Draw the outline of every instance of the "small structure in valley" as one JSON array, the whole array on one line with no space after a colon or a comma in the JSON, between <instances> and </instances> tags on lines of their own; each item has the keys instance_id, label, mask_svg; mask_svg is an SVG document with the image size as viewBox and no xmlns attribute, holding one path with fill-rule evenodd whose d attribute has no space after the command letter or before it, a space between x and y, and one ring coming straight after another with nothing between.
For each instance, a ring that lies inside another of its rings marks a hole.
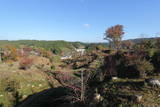
<instances>
[{"instance_id":1,"label":"small structure in valley","mask_svg":"<svg viewBox=\"0 0 160 107\"><path fill-rule=\"evenodd\" d=\"M85 51L85 49L83 48L78 48L80 49L75 49L76 52L80 53L80 55L84 55Z\"/></svg>"},{"instance_id":2,"label":"small structure in valley","mask_svg":"<svg viewBox=\"0 0 160 107\"><path fill-rule=\"evenodd\" d=\"M61 60L69 59L73 57L70 55L65 55L67 56L63 56L62 55Z\"/></svg>"}]
</instances>

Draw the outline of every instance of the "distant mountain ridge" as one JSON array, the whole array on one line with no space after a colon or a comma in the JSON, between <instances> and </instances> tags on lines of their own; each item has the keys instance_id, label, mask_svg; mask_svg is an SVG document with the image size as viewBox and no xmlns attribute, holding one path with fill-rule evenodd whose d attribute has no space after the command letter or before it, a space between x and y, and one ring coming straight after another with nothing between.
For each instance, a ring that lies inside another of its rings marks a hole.
<instances>
[{"instance_id":1,"label":"distant mountain ridge","mask_svg":"<svg viewBox=\"0 0 160 107\"><path fill-rule=\"evenodd\" d=\"M131 39L127 39L135 43L139 43L144 40L148 40L155 41L155 39L160 38L160 37L153 37L149 38L141 38ZM128 40L123 40L126 41Z\"/></svg>"},{"instance_id":2,"label":"distant mountain ridge","mask_svg":"<svg viewBox=\"0 0 160 107\"><path fill-rule=\"evenodd\" d=\"M155 42L155 39L160 38L160 37L153 37L149 38L138 38L132 39L124 40L121 42L130 41L136 44L142 42L143 41L150 40L151 42ZM98 43L100 44L104 44L102 45L108 46L110 44L106 42L107 43Z\"/></svg>"},{"instance_id":3,"label":"distant mountain ridge","mask_svg":"<svg viewBox=\"0 0 160 107\"><path fill-rule=\"evenodd\" d=\"M84 47L91 44L99 45L103 45L108 46L107 40L106 42L97 43L95 42L91 43L79 42L72 42L61 40L52 41L51 39L51 41L45 40L0 40L0 47L7 45L13 45L17 47L21 45L33 46L40 47L47 49L56 48L56 49L67 50L78 48ZM144 40L150 40L154 42L156 38L160 38L160 37L154 37L150 38L138 38L134 39L122 40L124 41L128 41L128 40L133 42L135 43L139 43Z\"/></svg>"}]
</instances>

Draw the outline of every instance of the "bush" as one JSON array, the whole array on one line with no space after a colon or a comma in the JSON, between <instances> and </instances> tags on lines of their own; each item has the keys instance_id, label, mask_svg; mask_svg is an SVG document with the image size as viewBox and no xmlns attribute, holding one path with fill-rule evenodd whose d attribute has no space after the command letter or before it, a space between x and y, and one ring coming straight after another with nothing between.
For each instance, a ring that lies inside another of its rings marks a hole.
<instances>
[{"instance_id":1,"label":"bush","mask_svg":"<svg viewBox=\"0 0 160 107\"><path fill-rule=\"evenodd\" d=\"M33 59L31 58L27 58L29 57L25 58L22 58L19 63L20 67L20 69L27 69L31 67L33 63Z\"/></svg>"},{"instance_id":2,"label":"bush","mask_svg":"<svg viewBox=\"0 0 160 107\"><path fill-rule=\"evenodd\" d=\"M2 92L4 93L4 105L5 103L4 107L14 107L22 100L22 96L19 92L18 90L20 89L20 85L18 81L11 79L8 77L1 79L1 83L0 81L2 87L3 87L1 91Z\"/></svg>"},{"instance_id":3,"label":"bush","mask_svg":"<svg viewBox=\"0 0 160 107\"><path fill-rule=\"evenodd\" d=\"M160 68L159 70L160 62L160 51L157 51L157 53L156 51L152 57L152 62L154 66L156 71L159 72Z\"/></svg>"},{"instance_id":4,"label":"bush","mask_svg":"<svg viewBox=\"0 0 160 107\"><path fill-rule=\"evenodd\" d=\"M151 74L154 68L152 64L150 62L148 57L145 57L148 55L144 55L143 53L143 55L135 53L122 53L116 56L118 57L116 58L118 63L117 64L117 68L118 76L126 78L126 77L131 78L135 78L144 77L148 74Z\"/></svg>"},{"instance_id":5,"label":"bush","mask_svg":"<svg viewBox=\"0 0 160 107\"><path fill-rule=\"evenodd\" d=\"M144 60L137 59L136 64L135 62L136 69L139 71L140 77L144 78L142 77L146 77L147 74L151 74L152 73L151 70L152 72L154 68L152 64L148 61L144 59Z\"/></svg>"},{"instance_id":6,"label":"bush","mask_svg":"<svg viewBox=\"0 0 160 107\"><path fill-rule=\"evenodd\" d=\"M55 66L53 64L51 67L51 70L55 70Z\"/></svg>"},{"instance_id":7,"label":"bush","mask_svg":"<svg viewBox=\"0 0 160 107\"><path fill-rule=\"evenodd\" d=\"M55 54L58 55L62 53L61 49L57 48L54 48L50 50Z\"/></svg>"},{"instance_id":8,"label":"bush","mask_svg":"<svg viewBox=\"0 0 160 107\"><path fill-rule=\"evenodd\" d=\"M2 60L5 61L9 61L7 60L12 61L17 61L20 57L20 56L18 52L17 48L13 47L15 46L6 45L8 46L4 47L2 55Z\"/></svg>"}]
</instances>

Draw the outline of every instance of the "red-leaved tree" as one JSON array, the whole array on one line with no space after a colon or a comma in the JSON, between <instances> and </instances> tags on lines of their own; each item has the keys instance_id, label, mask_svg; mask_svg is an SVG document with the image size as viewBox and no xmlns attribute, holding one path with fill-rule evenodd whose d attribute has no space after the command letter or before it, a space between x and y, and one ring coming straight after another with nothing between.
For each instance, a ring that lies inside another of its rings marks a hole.
<instances>
[{"instance_id":1,"label":"red-leaved tree","mask_svg":"<svg viewBox=\"0 0 160 107\"><path fill-rule=\"evenodd\" d=\"M123 34L124 36L123 25L118 25L120 24L113 26L109 28L105 31L105 38L104 39L108 40L110 44L111 47L111 43L113 43L113 47L116 49L119 49L120 48L120 44L122 39Z\"/></svg>"}]
</instances>

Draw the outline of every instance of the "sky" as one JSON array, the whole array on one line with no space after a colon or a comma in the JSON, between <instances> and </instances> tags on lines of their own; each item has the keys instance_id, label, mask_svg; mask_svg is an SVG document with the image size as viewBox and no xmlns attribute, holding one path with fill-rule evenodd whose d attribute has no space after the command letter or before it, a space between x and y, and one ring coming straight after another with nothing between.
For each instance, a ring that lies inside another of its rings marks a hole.
<instances>
[{"instance_id":1,"label":"sky","mask_svg":"<svg viewBox=\"0 0 160 107\"><path fill-rule=\"evenodd\" d=\"M124 34L123 39L130 39L142 37L155 37L160 31L160 0L0 0L0 40L18 40L22 39L33 40L62 40L71 41L94 42L105 42L104 37L104 33L107 28L115 25L120 24L124 26L125 36Z\"/></svg>"}]
</instances>

